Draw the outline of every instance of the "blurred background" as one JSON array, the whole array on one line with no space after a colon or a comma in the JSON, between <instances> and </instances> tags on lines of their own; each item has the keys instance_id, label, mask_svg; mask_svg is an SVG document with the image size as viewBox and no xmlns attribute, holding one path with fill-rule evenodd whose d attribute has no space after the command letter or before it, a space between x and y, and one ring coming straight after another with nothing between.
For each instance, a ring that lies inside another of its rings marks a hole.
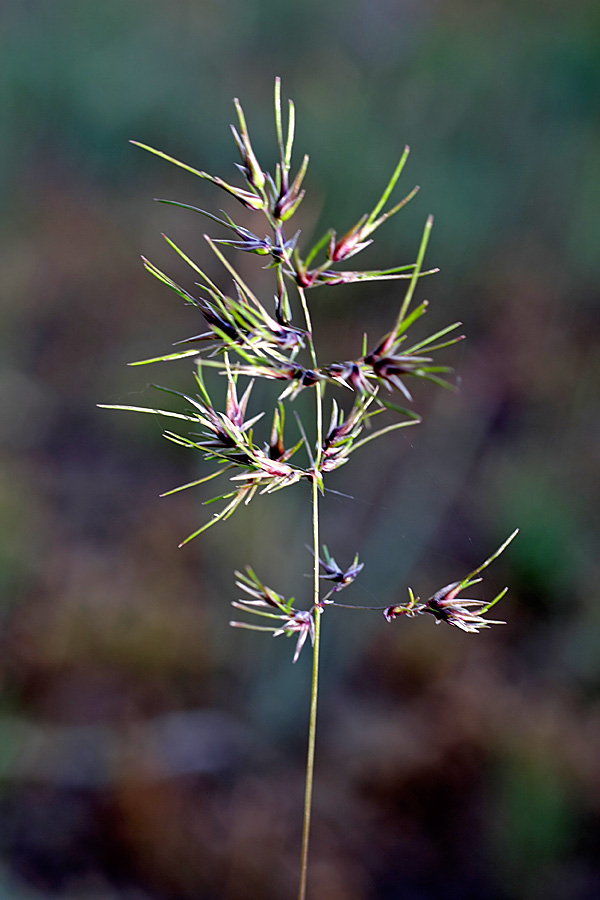
<instances>
[{"instance_id":1,"label":"blurred background","mask_svg":"<svg viewBox=\"0 0 600 900\"><path fill-rule=\"evenodd\" d=\"M1 445L0 896L9 900L282 900L296 895L310 670L308 652L292 667L293 642L228 629L235 569L250 563L269 585L308 600L309 495L302 486L261 499L179 551L176 544L209 516L201 489L159 500L159 493L200 475L197 458L161 438L163 422L95 408L97 402L154 405L153 382L189 390L192 369L187 361L129 370L126 362L167 352L172 342L201 330L196 314L142 270L140 253L191 287L192 280L159 235L163 231L204 261L203 219L153 202L156 196L238 213L218 189L128 144L133 137L223 177L235 180L231 99L241 97L259 158L271 166L275 156L271 98L275 74L298 106L296 164L309 152L308 195L297 218L306 242L331 225L343 233L375 201L407 142L413 150L398 191L423 186L409 208L382 229L360 263L384 267L413 260L426 214L437 216L427 261L442 271L420 284L418 296L432 301L426 326L434 331L459 317L469 340L444 352L461 389L455 394L417 385L415 401L426 423L379 441L333 476L323 507L323 537L342 566L358 551L366 566L346 602L384 604L404 601L408 584L423 597L479 564L518 525L522 534L486 575L481 597L511 585L499 613L509 624L473 636L421 619L387 624L376 614L332 610L326 617L309 895L314 900L596 900L600 895L600 745L599 450L600 11L597 4L530 0L307 0L299 4L259 0L103 0L3 0L0 10ZM386 330L398 306L399 288L386 283L368 288L334 288L310 294L323 358L352 357L366 328L374 339ZM257 258L243 256L241 270L260 289L273 290ZM257 404L273 396L258 385Z\"/></svg>"}]
</instances>

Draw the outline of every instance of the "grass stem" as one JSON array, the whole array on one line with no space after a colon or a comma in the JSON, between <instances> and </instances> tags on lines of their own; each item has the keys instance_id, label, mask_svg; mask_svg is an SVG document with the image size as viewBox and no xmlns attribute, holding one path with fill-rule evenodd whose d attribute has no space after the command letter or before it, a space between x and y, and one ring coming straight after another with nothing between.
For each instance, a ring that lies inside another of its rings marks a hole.
<instances>
[{"instance_id":1,"label":"grass stem","mask_svg":"<svg viewBox=\"0 0 600 900\"><path fill-rule=\"evenodd\" d=\"M318 606L319 600L319 493L317 480L314 478L312 496L314 564L313 568L314 580L313 600L315 607L315 631L313 649L313 663L306 772L300 874L298 900L305 900L306 894L309 843L312 803L314 771L318 693L320 636L320 628L321 614ZM320 397L320 391L317 385L317 393Z\"/></svg>"},{"instance_id":2,"label":"grass stem","mask_svg":"<svg viewBox=\"0 0 600 900\"><path fill-rule=\"evenodd\" d=\"M313 666L312 675L305 788L300 873L298 900L306 900L308 859L313 789L318 697L319 663L321 613L319 605L320 597L319 566L320 545L319 524L319 481L317 475L322 453L323 417L323 393L321 384L315 384L316 399L316 447L315 476L312 483L313 560L313 602L315 630L313 648ZM311 319L304 291L300 287L298 290L306 323L309 348L313 364L317 369L317 359L313 339Z\"/></svg>"}]
</instances>

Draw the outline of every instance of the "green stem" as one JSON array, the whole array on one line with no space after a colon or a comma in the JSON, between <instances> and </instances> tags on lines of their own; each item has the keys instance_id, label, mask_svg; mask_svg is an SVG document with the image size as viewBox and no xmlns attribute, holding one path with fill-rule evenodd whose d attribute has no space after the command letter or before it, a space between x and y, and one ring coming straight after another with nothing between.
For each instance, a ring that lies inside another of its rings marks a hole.
<instances>
[{"instance_id":1,"label":"green stem","mask_svg":"<svg viewBox=\"0 0 600 900\"><path fill-rule=\"evenodd\" d=\"M313 662L305 787L300 874L298 900L305 900L307 883L308 857L313 789L318 695L320 632L321 609L320 604L319 561L320 540L319 533L319 482L318 473L322 453L323 431L323 394L321 382L315 385L316 397L316 424L317 440L315 466L315 476L312 483L313 560L313 610L315 630L313 649ZM313 366L318 367L312 332L312 324L304 290L298 287L299 294L307 328L308 344Z\"/></svg>"},{"instance_id":2,"label":"green stem","mask_svg":"<svg viewBox=\"0 0 600 900\"><path fill-rule=\"evenodd\" d=\"M318 691L320 628L321 612L319 606L319 514L318 499L319 495L317 482L314 478L312 496L314 564L313 568L314 578L314 589L313 594L314 608L315 632L313 650L313 661L307 759L305 783L305 796L303 822L300 876L298 895L298 900L305 900L306 894L309 843L313 787ZM320 397L320 391L317 385L317 393Z\"/></svg>"}]
</instances>

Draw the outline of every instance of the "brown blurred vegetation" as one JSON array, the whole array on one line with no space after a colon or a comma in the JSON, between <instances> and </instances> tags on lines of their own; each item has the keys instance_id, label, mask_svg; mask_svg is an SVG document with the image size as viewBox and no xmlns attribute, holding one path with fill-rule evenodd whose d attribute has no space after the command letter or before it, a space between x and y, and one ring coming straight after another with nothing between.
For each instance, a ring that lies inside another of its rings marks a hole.
<instances>
[{"instance_id":1,"label":"brown blurred vegetation","mask_svg":"<svg viewBox=\"0 0 600 900\"><path fill-rule=\"evenodd\" d=\"M474 637L422 621L387 624L378 617L332 610L326 621L310 896L316 900L596 900L600 895L600 598L598 594L599 425L600 15L597 4L528 0L342 0L192 2L5 0L0 9L1 372L1 432L0 893L11 900L189 900L281 900L295 895L309 679L309 656L291 668L291 644L227 630L234 569L248 563L279 590L302 594L309 562L307 496L301 487L261 500L181 551L176 544L207 515L201 490L159 500L158 494L197 475L196 459L161 439L160 422L96 409L96 402L148 403L150 382L187 386L191 374L185 361L151 370L125 369L125 362L162 352L197 326L194 314L142 271L140 252L176 276L181 271L159 236L163 230L200 258L204 224L184 211L152 204L152 197L174 198L216 210L225 202L213 189L126 143L135 137L226 178L232 175L231 97L241 96L259 156L274 157L270 97L276 73L298 105L297 151L311 154L302 233L349 227L376 197L406 142L413 150L402 184L423 190L367 253L373 266L410 261L426 213L437 215L428 260L443 270L419 288L431 302L428 327L462 319L469 340L449 354L461 392L417 391L426 424L391 437L339 472L332 486L355 499L329 495L324 505L324 538L341 563L359 550L366 564L349 602L393 603L405 597L407 583L424 596L474 567L518 524L522 534L487 576L484 591L512 586L502 611L509 624ZM352 355L365 327L374 335L386 328L398 300L395 287L315 292L315 316L325 357ZM244 257L245 274L259 285L268 276Z\"/></svg>"}]
</instances>

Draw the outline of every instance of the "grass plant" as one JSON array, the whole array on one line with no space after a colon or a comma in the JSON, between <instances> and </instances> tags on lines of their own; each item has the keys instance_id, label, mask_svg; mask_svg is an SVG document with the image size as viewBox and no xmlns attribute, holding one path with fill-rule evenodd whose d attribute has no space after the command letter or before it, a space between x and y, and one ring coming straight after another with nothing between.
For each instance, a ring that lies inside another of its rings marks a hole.
<instances>
[{"instance_id":1,"label":"grass plant","mask_svg":"<svg viewBox=\"0 0 600 900\"><path fill-rule=\"evenodd\" d=\"M276 79L274 103L278 160L272 173L264 170L254 153L242 106L234 99L238 124L231 130L239 153L243 188L191 166L135 140L135 145L216 185L254 214L260 224L253 231L237 223L227 212L220 215L177 201L160 200L200 215L219 228L218 237L205 236L207 252L217 259L223 272L218 284L176 243L164 235L167 244L190 267L193 284L185 288L143 257L146 270L195 309L204 330L179 342L177 350L131 364L142 365L186 358L194 363L194 388L187 394L156 386L157 390L179 398L179 410L114 404L104 407L164 416L179 423L179 431L165 430L166 439L200 454L212 468L205 476L167 491L169 495L218 478L227 485L209 501L222 504L216 512L181 542L181 547L220 521L225 521L257 494L268 494L309 482L312 511L312 598L303 607L264 584L251 567L235 573L241 596L232 606L247 617L230 623L232 627L294 638L293 663L308 642L312 645L313 661L298 900L306 898L318 699L320 630L323 615L330 606L380 611L388 622L425 614L471 634L500 622L484 616L506 594L506 587L490 601L460 597L515 537L517 530L483 563L461 580L445 586L423 602L409 587L407 604L378 607L358 607L339 603L338 594L355 580L363 567L357 554L346 568L340 566L321 542L319 504L328 474L348 463L355 452L395 430L418 425L422 417L413 409L412 382L425 381L433 386L453 389L449 367L437 361L437 353L464 339L457 321L425 337L412 338L413 327L427 312L427 302L412 303L420 279L438 270L423 268L433 218L427 217L414 261L384 269L357 269L347 263L373 242L374 232L415 197L416 187L394 204L391 199L410 153L407 146L376 204L342 235L331 229L306 250L301 250L300 230L290 233L289 224L303 200L309 157L305 155L297 170L292 169L295 123L295 105L289 100L284 117L280 81ZM373 341L366 334L353 359L322 362L316 355L310 301L315 293L352 282L400 281L405 287L389 330ZM235 252L253 253L273 273L273 300L266 303L254 293L229 258ZM279 382L282 387L273 409L253 409L253 386L258 378ZM303 390L312 393L314 421L310 427L289 409ZM209 391L204 373L212 368L222 375L225 387L222 404ZM267 417L268 426L261 440L259 421ZM392 413L393 421L383 425L379 416ZM314 445L306 436L315 433Z\"/></svg>"}]
</instances>

